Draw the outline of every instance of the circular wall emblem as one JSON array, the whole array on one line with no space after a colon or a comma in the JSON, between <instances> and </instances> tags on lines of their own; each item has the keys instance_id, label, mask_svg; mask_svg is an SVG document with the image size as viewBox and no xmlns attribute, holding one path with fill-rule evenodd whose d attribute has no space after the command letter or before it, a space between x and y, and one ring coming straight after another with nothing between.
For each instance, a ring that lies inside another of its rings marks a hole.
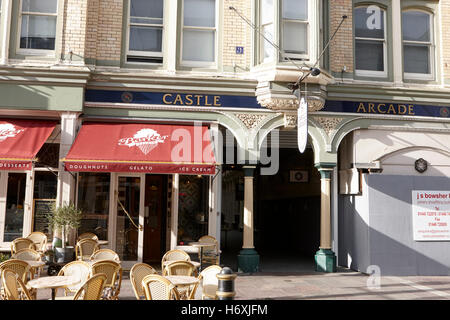
<instances>
[{"instance_id":1,"label":"circular wall emblem","mask_svg":"<svg viewBox=\"0 0 450 320\"><path fill-rule=\"evenodd\" d=\"M133 97L132 93L128 92L124 92L121 96L121 100L125 103L128 103L132 102L133 98Z\"/></svg>"},{"instance_id":2,"label":"circular wall emblem","mask_svg":"<svg viewBox=\"0 0 450 320\"><path fill-rule=\"evenodd\" d=\"M427 169L427 161L422 158L421 158L415 161L415 167L416 171L417 171L421 173L425 172Z\"/></svg>"},{"instance_id":3,"label":"circular wall emblem","mask_svg":"<svg viewBox=\"0 0 450 320\"><path fill-rule=\"evenodd\" d=\"M442 107L440 110L440 115L443 117L448 117L450 113L449 109L446 107Z\"/></svg>"}]
</instances>

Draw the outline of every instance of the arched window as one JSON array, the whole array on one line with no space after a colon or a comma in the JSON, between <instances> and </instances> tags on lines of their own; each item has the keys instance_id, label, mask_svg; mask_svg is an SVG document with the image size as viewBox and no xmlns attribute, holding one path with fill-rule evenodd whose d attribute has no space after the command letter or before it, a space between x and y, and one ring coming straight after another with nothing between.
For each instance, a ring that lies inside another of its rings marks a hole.
<instances>
[{"instance_id":1,"label":"arched window","mask_svg":"<svg viewBox=\"0 0 450 320\"><path fill-rule=\"evenodd\" d=\"M354 32L355 36L355 65L356 75L365 76L387 77L387 60L386 37L386 11L380 7L373 5L367 6L356 7L354 10L354 22L355 28Z\"/></svg>"},{"instance_id":2,"label":"arched window","mask_svg":"<svg viewBox=\"0 0 450 320\"><path fill-rule=\"evenodd\" d=\"M402 12L402 28L403 50L403 62L405 78L424 78L432 76L433 64L433 56L434 52L433 47L433 15L427 12L418 10L407 10Z\"/></svg>"}]
</instances>

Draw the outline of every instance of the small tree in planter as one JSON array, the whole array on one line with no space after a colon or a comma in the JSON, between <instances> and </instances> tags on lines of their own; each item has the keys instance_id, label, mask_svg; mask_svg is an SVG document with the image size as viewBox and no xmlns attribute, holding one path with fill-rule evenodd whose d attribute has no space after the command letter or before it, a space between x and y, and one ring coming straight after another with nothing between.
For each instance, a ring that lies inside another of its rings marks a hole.
<instances>
[{"instance_id":1,"label":"small tree in planter","mask_svg":"<svg viewBox=\"0 0 450 320\"><path fill-rule=\"evenodd\" d=\"M82 217L82 211L76 208L74 204L68 204L59 207L53 206L51 214L48 215L49 224L53 230L59 230L61 234L62 238L62 248L55 248L55 253L58 260L57 262L67 262L72 260L74 249L73 247L67 247L66 245L68 242L68 236L70 229L76 229L80 226Z\"/></svg>"}]
</instances>

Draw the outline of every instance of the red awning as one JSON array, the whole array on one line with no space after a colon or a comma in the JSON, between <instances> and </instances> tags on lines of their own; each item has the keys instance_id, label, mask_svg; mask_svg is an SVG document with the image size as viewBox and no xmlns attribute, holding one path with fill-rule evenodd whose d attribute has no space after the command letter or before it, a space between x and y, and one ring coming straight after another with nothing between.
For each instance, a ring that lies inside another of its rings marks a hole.
<instances>
[{"instance_id":1,"label":"red awning","mask_svg":"<svg viewBox=\"0 0 450 320\"><path fill-rule=\"evenodd\" d=\"M23 120L10 119L6 120L0 120L0 170L29 170L32 168L31 164L39 150L51 134L57 123L52 121L28 120Z\"/></svg>"},{"instance_id":2,"label":"red awning","mask_svg":"<svg viewBox=\"0 0 450 320\"><path fill-rule=\"evenodd\" d=\"M67 171L95 172L135 172L158 173L203 174L215 174L215 161L208 127L204 126L122 123L97 123L85 122L67 156L63 160Z\"/></svg>"}]
</instances>

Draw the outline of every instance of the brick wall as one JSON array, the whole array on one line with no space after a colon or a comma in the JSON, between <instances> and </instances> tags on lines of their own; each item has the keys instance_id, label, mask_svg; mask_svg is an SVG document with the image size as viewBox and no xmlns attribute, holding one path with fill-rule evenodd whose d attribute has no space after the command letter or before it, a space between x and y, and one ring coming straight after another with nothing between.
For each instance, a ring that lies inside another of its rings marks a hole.
<instances>
[{"instance_id":1,"label":"brick wall","mask_svg":"<svg viewBox=\"0 0 450 320\"><path fill-rule=\"evenodd\" d=\"M251 21L251 1L247 0L227 0L223 2L223 21L224 19L223 28L223 64L225 67L229 67L233 66L233 62L239 67L244 68L249 68L251 62L252 46L252 28L242 19L238 15L234 10L230 10L229 7L232 6L236 8L238 12ZM244 47L244 54L236 54L236 46ZM238 67L236 70L238 72L244 71Z\"/></svg>"},{"instance_id":2,"label":"brick wall","mask_svg":"<svg viewBox=\"0 0 450 320\"><path fill-rule=\"evenodd\" d=\"M330 69L334 72L341 72L344 66L346 66L348 72L353 72L353 50L352 21L352 0L334 0L330 1L330 37L335 31L342 19L343 14L349 16L344 22L333 40L330 44Z\"/></svg>"},{"instance_id":3,"label":"brick wall","mask_svg":"<svg viewBox=\"0 0 450 320\"><path fill-rule=\"evenodd\" d=\"M87 0L66 0L63 15L64 16L63 25L62 50L62 55L68 55L71 50L75 56L78 56L78 59L83 59L85 52L86 21L87 9Z\"/></svg>"},{"instance_id":4,"label":"brick wall","mask_svg":"<svg viewBox=\"0 0 450 320\"><path fill-rule=\"evenodd\" d=\"M444 76L445 79L450 79L450 21L450 0L441 0L440 4L441 8L441 26L440 31L442 35L442 41L441 45L442 45L443 58L442 60Z\"/></svg>"}]
</instances>

